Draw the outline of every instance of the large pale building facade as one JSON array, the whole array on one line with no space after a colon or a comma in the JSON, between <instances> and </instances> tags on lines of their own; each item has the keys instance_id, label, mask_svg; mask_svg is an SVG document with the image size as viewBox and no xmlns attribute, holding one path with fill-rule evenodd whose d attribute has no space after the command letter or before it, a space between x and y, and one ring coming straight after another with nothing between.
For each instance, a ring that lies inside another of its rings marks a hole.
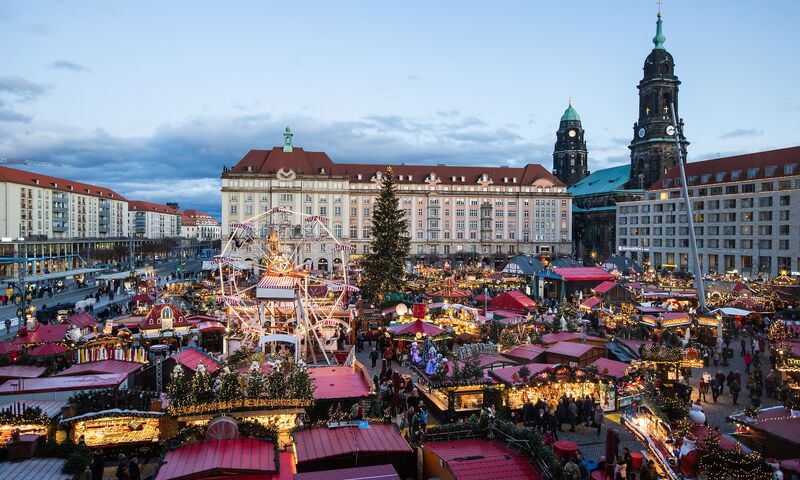
<instances>
[{"instance_id":1,"label":"large pale building facade","mask_svg":"<svg viewBox=\"0 0 800 480\"><path fill-rule=\"evenodd\" d=\"M800 147L789 148L696 162L686 164L687 186L692 206L701 271L722 273L734 270L745 275L766 274L775 276L784 268L800 272ZM617 250L639 261L646 261L654 266L689 270L693 268L690 252L687 211L682 197L679 167L673 167L645 192L641 200L616 203Z\"/></svg>"},{"instance_id":2,"label":"large pale building facade","mask_svg":"<svg viewBox=\"0 0 800 480\"><path fill-rule=\"evenodd\" d=\"M180 236L180 216L179 212L170 206L142 201L129 201L129 225L131 236L152 239L175 238Z\"/></svg>"},{"instance_id":3,"label":"large pale building facade","mask_svg":"<svg viewBox=\"0 0 800 480\"><path fill-rule=\"evenodd\" d=\"M0 236L14 238L75 239L88 238L116 238L128 236L128 202L120 195L108 188L0 166Z\"/></svg>"},{"instance_id":4,"label":"large pale building facade","mask_svg":"<svg viewBox=\"0 0 800 480\"><path fill-rule=\"evenodd\" d=\"M400 208L405 210L409 228L412 259L433 261L445 259L491 263L518 254L571 254L571 199L564 184L540 165L530 164L522 168L392 164L400 199ZM325 218L331 234L354 250L355 255L368 254L372 225L372 212L387 165L334 163L324 152L308 152L292 145L292 133L287 129L284 146L266 150L252 150L233 167L224 169L222 176L222 237L228 238L231 224L248 223L263 238L271 231L280 232L284 242L291 245L303 228L302 219L283 211L297 212L301 216ZM306 245L303 260L313 268L323 270L334 268L338 253L332 252L324 234L320 241Z\"/></svg>"},{"instance_id":5,"label":"large pale building facade","mask_svg":"<svg viewBox=\"0 0 800 480\"><path fill-rule=\"evenodd\" d=\"M210 215L200 211L189 209L191 210L183 210L179 211L181 217L180 236L185 239L204 241L212 241L221 239L221 225L219 221Z\"/></svg>"}]
</instances>

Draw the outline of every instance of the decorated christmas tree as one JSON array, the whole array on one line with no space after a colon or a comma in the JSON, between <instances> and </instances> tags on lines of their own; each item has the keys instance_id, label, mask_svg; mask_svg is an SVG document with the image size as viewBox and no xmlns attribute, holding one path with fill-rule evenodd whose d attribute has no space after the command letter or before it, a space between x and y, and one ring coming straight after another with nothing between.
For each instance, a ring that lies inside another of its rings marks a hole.
<instances>
[{"instance_id":1,"label":"decorated christmas tree","mask_svg":"<svg viewBox=\"0 0 800 480\"><path fill-rule=\"evenodd\" d=\"M408 226L404 210L399 208L399 199L391 167L389 167L383 176L380 194L374 205L372 220L372 240L370 246L371 252L362 261L363 272L362 286L366 294L378 299L387 293L400 292L405 282L405 273L404 262L410 251L410 239L408 235Z\"/></svg>"},{"instance_id":2,"label":"decorated christmas tree","mask_svg":"<svg viewBox=\"0 0 800 480\"><path fill-rule=\"evenodd\" d=\"M181 365L176 365L170 377L170 382L167 388L167 392L170 399L170 405L177 408L189 405L194 403L194 395L189 377L185 374Z\"/></svg>"},{"instance_id":3,"label":"decorated christmas tree","mask_svg":"<svg viewBox=\"0 0 800 480\"><path fill-rule=\"evenodd\" d=\"M262 372L258 362L252 362L249 373L246 380L246 390L247 398L261 398L266 394L267 388L267 380L265 376Z\"/></svg>"},{"instance_id":4,"label":"decorated christmas tree","mask_svg":"<svg viewBox=\"0 0 800 480\"><path fill-rule=\"evenodd\" d=\"M198 365L194 375L191 380L191 389L193 393L194 401L198 403L209 403L215 401L215 394L214 387L215 381L208 372L204 363L200 362Z\"/></svg>"},{"instance_id":5,"label":"decorated christmas tree","mask_svg":"<svg viewBox=\"0 0 800 480\"><path fill-rule=\"evenodd\" d=\"M218 386L216 389L216 396L215 400L220 401L231 401L242 397L238 373L226 366L222 370L218 378Z\"/></svg>"},{"instance_id":6,"label":"decorated christmas tree","mask_svg":"<svg viewBox=\"0 0 800 480\"><path fill-rule=\"evenodd\" d=\"M777 355L781 355L791 351L791 345L790 341L791 337L782 319L775 319L771 325L769 331L769 339L770 349Z\"/></svg>"}]
</instances>

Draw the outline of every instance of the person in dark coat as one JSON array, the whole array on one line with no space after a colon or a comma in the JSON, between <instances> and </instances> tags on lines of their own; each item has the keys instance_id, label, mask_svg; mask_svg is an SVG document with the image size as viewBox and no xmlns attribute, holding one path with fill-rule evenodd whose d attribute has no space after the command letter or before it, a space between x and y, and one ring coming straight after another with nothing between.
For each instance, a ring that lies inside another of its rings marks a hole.
<instances>
[{"instance_id":1,"label":"person in dark coat","mask_svg":"<svg viewBox=\"0 0 800 480\"><path fill-rule=\"evenodd\" d=\"M534 410L534 406L528 398L523 405L522 410L522 420L524 425L527 426L534 420L534 412L537 412L539 410Z\"/></svg>"},{"instance_id":2,"label":"person in dark coat","mask_svg":"<svg viewBox=\"0 0 800 480\"><path fill-rule=\"evenodd\" d=\"M558 431L563 431L562 426L567 420L568 415L566 403L566 399L562 399L562 400L558 402L556 413L558 425Z\"/></svg>"},{"instance_id":3,"label":"person in dark coat","mask_svg":"<svg viewBox=\"0 0 800 480\"><path fill-rule=\"evenodd\" d=\"M584 426L589 427L591 423L594 411L594 403L592 399L587 395L584 399L582 409L582 415L584 422Z\"/></svg>"},{"instance_id":4,"label":"person in dark coat","mask_svg":"<svg viewBox=\"0 0 800 480\"><path fill-rule=\"evenodd\" d=\"M93 479L102 479L105 467L105 462L103 457L100 452L95 452L92 462L91 466L91 470Z\"/></svg>"},{"instance_id":5,"label":"person in dark coat","mask_svg":"<svg viewBox=\"0 0 800 480\"><path fill-rule=\"evenodd\" d=\"M561 424L557 415L555 411L551 410L547 418L547 429L551 434L554 441L558 441L558 434L557 432L561 430Z\"/></svg>"},{"instance_id":6,"label":"person in dark coat","mask_svg":"<svg viewBox=\"0 0 800 480\"><path fill-rule=\"evenodd\" d=\"M129 476L130 480L141 480L140 468L138 464L138 458L134 457L131 461L128 467Z\"/></svg>"}]
</instances>

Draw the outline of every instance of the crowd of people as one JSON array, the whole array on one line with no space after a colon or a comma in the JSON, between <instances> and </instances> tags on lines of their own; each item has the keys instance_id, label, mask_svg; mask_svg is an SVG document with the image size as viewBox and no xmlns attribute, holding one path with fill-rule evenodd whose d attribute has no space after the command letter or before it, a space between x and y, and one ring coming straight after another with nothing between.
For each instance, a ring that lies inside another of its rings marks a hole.
<instances>
[{"instance_id":1,"label":"crowd of people","mask_svg":"<svg viewBox=\"0 0 800 480\"><path fill-rule=\"evenodd\" d=\"M535 404L529 400L524 403L521 411L522 421L525 426L533 427L545 434L549 441L555 441L559 439L558 432L562 431L565 424L570 425L570 432L575 432L577 426L582 425L588 428L596 429L596 433L599 437L604 423L604 412L598 402L587 394L584 398L563 395L557 402L549 403L540 398Z\"/></svg>"}]
</instances>

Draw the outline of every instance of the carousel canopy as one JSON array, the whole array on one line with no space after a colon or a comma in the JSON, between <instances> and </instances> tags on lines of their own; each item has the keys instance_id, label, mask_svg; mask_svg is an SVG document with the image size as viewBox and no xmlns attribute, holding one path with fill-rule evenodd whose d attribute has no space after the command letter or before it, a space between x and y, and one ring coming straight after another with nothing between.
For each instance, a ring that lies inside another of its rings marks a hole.
<instances>
[{"instance_id":1,"label":"carousel canopy","mask_svg":"<svg viewBox=\"0 0 800 480\"><path fill-rule=\"evenodd\" d=\"M453 298L463 298L471 296L471 292L457 288L458 286L454 277L449 277L443 281L440 289L435 291L426 292L426 296L430 297Z\"/></svg>"},{"instance_id":2,"label":"carousel canopy","mask_svg":"<svg viewBox=\"0 0 800 480\"><path fill-rule=\"evenodd\" d=\"M426 335L431 337L440 335L445 333L444 330L434 325L418 319L413 322L390 328L391 332L396 335L409 335L414 336L417 334Z\"/></svg>"},{"instance_id":3,"label":"carousel canopy","mask_svg":"<svg viewBox=\"0 0 800 480\"><path fill-rule=\"evenodd\" d=\"M38 357L42 357L60 355L70 350L62 345L53 343L48 343L31 349L28 353L31 356Z\"/></svg>"}]
</instances>

